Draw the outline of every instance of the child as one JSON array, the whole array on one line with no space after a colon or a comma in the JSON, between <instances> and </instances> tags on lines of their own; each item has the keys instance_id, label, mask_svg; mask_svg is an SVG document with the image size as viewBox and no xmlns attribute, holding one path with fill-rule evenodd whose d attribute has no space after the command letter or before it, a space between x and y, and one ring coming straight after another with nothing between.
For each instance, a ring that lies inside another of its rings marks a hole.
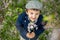
<instances>
[{"instance_id":1,"label":"child","mask_svg":"<svg viewBox=\"0 0 60 40\"><path fill-rule=\"evenodd\" d=\"M19 16L16 23L16 26L20 33L20 40L37 40L40 34L43 33L44 29L43 26L45 25L42 24L43 16L41 14L42 7L42 3L41 3L38 1L29 1L26 5L26 12L24 12L21 14Z\"/></svg>"}]
</instances>

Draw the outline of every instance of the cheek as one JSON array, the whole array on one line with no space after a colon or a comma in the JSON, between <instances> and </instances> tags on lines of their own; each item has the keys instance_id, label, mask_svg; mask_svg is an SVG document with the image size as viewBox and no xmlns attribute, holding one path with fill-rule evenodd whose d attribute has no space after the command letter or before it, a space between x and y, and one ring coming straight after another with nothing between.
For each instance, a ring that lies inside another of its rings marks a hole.
<instances>
[{"instance_id":1,"label":"cheek","mask_svg":"<svg viewBox=\"0 0 60 40\"><path fill-rule=\"evenodd\" d=\"M36 15L36 19L38 19L39 15Z\"/></svg>"},{"instance_id":2,"label":"cheek","mask_svg":"<svg viewBox=\"0 0 60 40\"><path fill-rule=\"evenodd\" d=\"M32 18L32 15L29 15L30 18Z\"/></svg>"},{"instance_id":3,"label":"cheek","mask_svg":"<svg viewBox=\"0 0 60 40\"><path fill-rule=\"evenodd\" d=\"M28 18L32 18L32 15L31 14L27 15L30 17Z\"/></svg>"}]
</instances>

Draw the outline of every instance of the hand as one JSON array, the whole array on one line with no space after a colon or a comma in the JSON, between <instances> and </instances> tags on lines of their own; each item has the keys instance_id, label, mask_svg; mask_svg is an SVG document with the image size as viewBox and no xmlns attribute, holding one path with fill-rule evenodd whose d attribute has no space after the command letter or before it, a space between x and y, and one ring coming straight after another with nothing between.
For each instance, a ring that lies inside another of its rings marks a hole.
<instances>
[{"instance_id":1,"label":"hand","mask_svg":"<svg viewBox=\"0 0 60 40\"><path fill-rule=\"evenodd\" d=\"M35 33L34 32L30 33L29 32L25 35L29 38L34 38L35 37Z\"/></svg>"}]
</instances>

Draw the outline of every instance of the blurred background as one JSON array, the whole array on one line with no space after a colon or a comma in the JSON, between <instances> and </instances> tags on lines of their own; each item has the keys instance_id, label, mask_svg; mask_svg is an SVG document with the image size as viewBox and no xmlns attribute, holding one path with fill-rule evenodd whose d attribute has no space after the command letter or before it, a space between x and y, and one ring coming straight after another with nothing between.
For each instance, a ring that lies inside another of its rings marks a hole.
<instances>
[{"instance_id":1,"label":"blurred background","mask_svg":"<svg viewBox=\"0 0 60 40\"><path fill-rule=\"evenodd\" d=\"M21 38L19 37L19 32L17 31L16 26L15 26L16 20L19 14L21 14L23 11L25 11L25 5L27 2L31 0L0 0L0 40L19 40ZM58 36L56 34L60 34L60 30L59 29L60 29L60 0L38 0L43 3L43 9L42 9L42 13L41 13L44 16L43 21L48 21L46 26L45 26L46 30L44 31L44 33L39 36L39 40L52 40L53 38L51 38L54 35L54 33L56 33L54 38L56 38L56 40L60 40L59 38L59 35ZM57 37L56 37L57 36ZM55 39L54 39L55 40Z\"/></svg>"}]
</instances>

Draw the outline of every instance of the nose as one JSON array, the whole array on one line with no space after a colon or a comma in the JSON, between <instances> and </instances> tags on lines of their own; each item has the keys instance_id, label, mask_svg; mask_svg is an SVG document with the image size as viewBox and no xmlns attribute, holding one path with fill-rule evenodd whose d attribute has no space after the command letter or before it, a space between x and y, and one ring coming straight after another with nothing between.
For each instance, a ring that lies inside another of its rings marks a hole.
<instances>
[{"instance_id":1,"label":"nose","mask_svg":"<svg viewBox=\"0 0 60 40\"><path fill-rule=\"evenodd\" d=\"M32 18L35 19L36 17L34 14Z\"/></svg>"}]
</instances>

